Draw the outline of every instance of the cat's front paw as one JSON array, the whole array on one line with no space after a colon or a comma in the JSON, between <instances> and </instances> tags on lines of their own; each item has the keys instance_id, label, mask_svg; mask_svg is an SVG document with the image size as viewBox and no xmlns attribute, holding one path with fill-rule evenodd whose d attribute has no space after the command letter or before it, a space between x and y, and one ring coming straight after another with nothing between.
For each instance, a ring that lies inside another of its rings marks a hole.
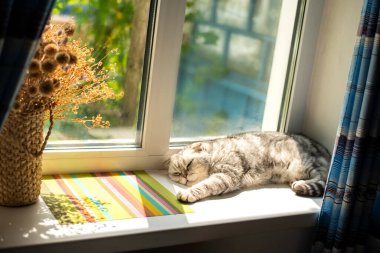
<instances>
[{"instance_id":1,"label":"cat's front paw","mask_svg":"<svg viewBox=\"0 0 380 253\"><path fill-rule=\"evenodd\" d=\"M192 203L198 200L194 194L192 194L190 190L180 190L177 194L177 199L180 201L185 202Z\"/></svg>"}]
</instances>

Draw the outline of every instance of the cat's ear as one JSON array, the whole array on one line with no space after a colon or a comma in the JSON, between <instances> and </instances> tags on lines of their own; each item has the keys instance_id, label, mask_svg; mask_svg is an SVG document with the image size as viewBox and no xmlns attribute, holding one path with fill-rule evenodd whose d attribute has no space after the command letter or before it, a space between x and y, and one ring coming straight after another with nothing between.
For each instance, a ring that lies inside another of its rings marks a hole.
<instances>
[{"instance_id":1,"label":"cat's ear","mask_svg":"<svg viewBox=\"0 0 380 253\"><path fill-rule=\"evenodd\" d=\"M203 151L206 151L207 153L209 146L209 144L200 142L196 142L198 143L193 143L191 146L191 147L194 151L195 152L199 153Z\"/></svg>"},{"instance_id":2,"label":"cat's ear","mask_svg":"<svg viewBox=\"0 0 380 253\"><path fill-rule=\"evenodd\" d=\"M203 144L199 142L197 143L193 143L191 146L191 147L194 151L195 152L199 153L200 152L203 150L202 145Z\"/></svg>"},{"instance_id":3,"label":"cat's ear","mask_svg":"<svg viewBox=\"0 0 380 253\"><path fill-rule=\"evenodd\" d=\"M170 165L171 158L166 159L165 162L164 160L162 164L164 169L167 169L165 170L169 169L169 165Z\"/></svg>"}]
</instances>

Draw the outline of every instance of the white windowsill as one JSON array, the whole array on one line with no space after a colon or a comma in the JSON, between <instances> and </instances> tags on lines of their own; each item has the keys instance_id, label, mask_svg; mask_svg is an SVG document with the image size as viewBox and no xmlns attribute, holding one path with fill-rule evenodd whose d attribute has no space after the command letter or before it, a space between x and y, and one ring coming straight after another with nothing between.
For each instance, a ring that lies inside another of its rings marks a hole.
<instances>
[{"instance_id":1,"label":"white windowsill","mask_svg":"<svg viewBox=\"0 0 380 253\"><path fill-rule=\"evenodd\" d=\"M251 233L281 229L305 228L314 226L321 204L321 198L305 198L296 196L287 186L277 185L242 191L208 199L191 205L194 213L164 216L72 225L58 225L56 221L46 206L41 200L35 205L19 208L10 208L0 207L0 251L13 252L79 252L83 251L92 252L116 252L150 248L202 241L216 239L250 232ZM151 174L170 190L175 193L179 187L168 180L162 171Z\"/></svg>"}]
</instances>

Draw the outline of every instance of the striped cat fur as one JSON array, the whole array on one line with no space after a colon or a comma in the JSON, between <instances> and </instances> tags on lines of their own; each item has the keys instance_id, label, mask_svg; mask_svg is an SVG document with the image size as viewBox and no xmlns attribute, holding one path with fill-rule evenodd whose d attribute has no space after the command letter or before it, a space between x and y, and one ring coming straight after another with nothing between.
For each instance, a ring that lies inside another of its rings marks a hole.
<instances>
[{"instance_id":1,"label":"striped cat fur","mask_svg":"<svg viewBox=\"0 0 380 253\"><path fill-rule=\"evenodd\" d=\"M215 195L219 195L240 189L273 183L290 184L291 188L297 195L314 197L323 195L331 157L329 153L323 146L304 136L272 132L250 132L213 140L194 143L186 147L178 153L171 156L168 162L168 172L170 179L181 184L189 186L189 188L182 190L177 194L177 198L184 202L194 202Z\"/></svg>"}]
</instances>

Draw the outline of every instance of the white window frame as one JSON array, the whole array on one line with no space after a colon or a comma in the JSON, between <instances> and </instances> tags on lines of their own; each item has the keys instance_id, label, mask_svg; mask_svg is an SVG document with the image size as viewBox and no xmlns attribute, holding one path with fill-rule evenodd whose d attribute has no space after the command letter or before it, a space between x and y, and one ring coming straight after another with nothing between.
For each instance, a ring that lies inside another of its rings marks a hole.
<instances>
[{"instance_id":1,"label":"white window frame","mask_svg":"<svg viewBox=\"0 0 380 253\"><path fill-rule=\"evenodd\" d=\"M272 66L267 95L265 103L264 115L262 125L262 131L274 131L278 130L278 123L281 117L282 98L285 88L285 84L287 76L290 54L292 46L293 30L290 24L294 24L297 14L298 0L283 0L275 46Z\"/></svg>"},{"instance_id":2,"label":"white window frame","mask_svg":"<svg viewBox=\"0 0 380 253\"><path fill-rule=\"evenodd\" d=\"M145 113L144 124L142 131L142 143L140 148L75 149L61 150L45 150L43 157L43 173L48 174L127 170L143 170L163 169L163 162L172 154L178 151L179 147L170 147L170 133L175 97L182 36L182 30L185 14L186 0L160 0L157 5L157 9L153 40ZM305 18L303 24L303 31L298 56L290 102L285 130L289 131L302 129L303 116L306 105L306 99L314 55L315 45L318 33L320 20L324 1L306 1ZM263 130L277 130L279 120L281 116L282 95L289 61L289 55L292 39L292 25L296 16L297 0L284 0L280 18L279 33L277 38L263 123Z\"/></svg>"}]
</instances>

